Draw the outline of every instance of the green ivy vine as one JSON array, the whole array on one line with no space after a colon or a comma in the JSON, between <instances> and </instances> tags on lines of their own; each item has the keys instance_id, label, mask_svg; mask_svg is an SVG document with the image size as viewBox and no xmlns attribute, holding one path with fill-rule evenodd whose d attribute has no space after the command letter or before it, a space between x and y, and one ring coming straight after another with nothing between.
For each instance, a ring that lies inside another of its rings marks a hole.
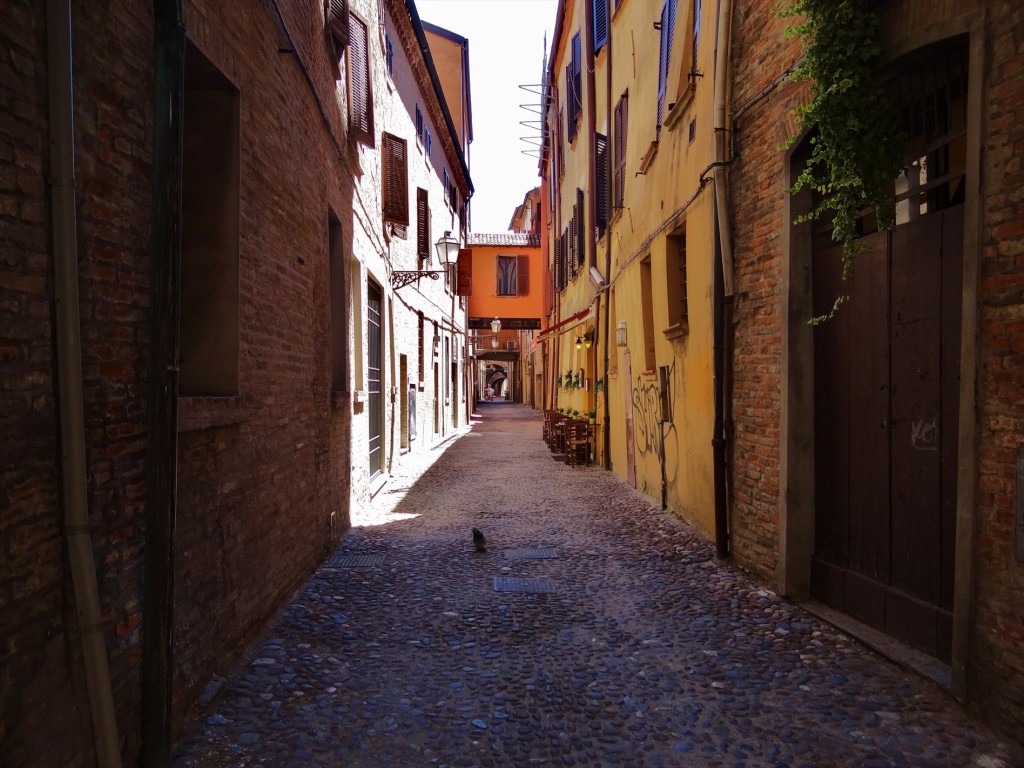
<instances>
[{"instance_id":1,"label":"green ivy vine","mask_svg":"<svg viewBox=\"0 0 1024 768\"><path fill-rule=\"evenodd\" d=\"M884 88L879 86L877 75L882 50L877 38L879 20L876 10L881 0L792 0L775 7L781 17L801 20L786 30L788 35L802 38L804 55L790 77L812 82L812 99L796 109L798 123L810 130L810 159L789 190L792 194L807 189L818 193L818 203L810 213L797 218L797 223L832 216L832 239L843 245L843 280L852 276L857 254L865 248L858 238L857 220L865 207L874 212L879 228L890 229L894 226L893 181L903 168L906 141L895 124ZM839 296L828 315L812 319L813 324L832 317L848 295Z\"/></svg>"}]
</instances>

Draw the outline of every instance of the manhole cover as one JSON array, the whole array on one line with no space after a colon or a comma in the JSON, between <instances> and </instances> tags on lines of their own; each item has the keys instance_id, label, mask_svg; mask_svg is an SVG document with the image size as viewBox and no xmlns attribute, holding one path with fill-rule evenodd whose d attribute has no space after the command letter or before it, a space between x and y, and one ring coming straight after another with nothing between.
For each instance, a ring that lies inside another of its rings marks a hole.
<instances>
[{"instance_id":1,"label":"manhole cover","mask_svg":"<svg viewBox=\"0 0 1024 768\"><path fill-rule=\"evenodd\" d=\"M338 555L331 558L324 563L322 567L329 568L348 568L369 567L381 565L385 562L386 555Z\"/></svg>"},{"instance_id":2,"label":"manhole cover","mask_svg":"<svg viewBox=\"0 0 1024 768\"><path fill-rule=\"evenodd\" d=\"M511 592L537 594L546 593L554 593L556 590L554 586L548 579L544 578L500 577L494 577L493 584L494 591L501 592Z\"/></svg>"},{"instance_id":3,"label":"manhole cover","mask_svg":"<svg viewBox=\"0 0 1024 768\"><path fill-rule=\"evenodd\" d=\"M552 548L523 548L519 549L513 549L505 550L504 554L505 558L513 560L554 559L558 557L557 551Z\"/></svg>"}]
</instances>

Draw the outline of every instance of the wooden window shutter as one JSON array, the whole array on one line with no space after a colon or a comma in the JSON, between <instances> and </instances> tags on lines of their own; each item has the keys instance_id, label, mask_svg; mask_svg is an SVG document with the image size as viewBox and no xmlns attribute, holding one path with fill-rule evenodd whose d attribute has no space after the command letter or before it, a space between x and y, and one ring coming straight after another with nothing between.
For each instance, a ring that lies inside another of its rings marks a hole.
<instances>
[{"instance_id":1,"label":"wooden window shutter","mask_svg":"<svg viewBox=\"0 0 1024 768\"><path fill-rule=\"evenodd\" d=\"M518 255L516 259L517 295L524 296L529 294L529 257L524 255Z\"/></svg>"},{"instance_id":2,"label":"wooden window shutter","mask_svg":"<svg viewBox=\"0 0 1024 768\"><path fill-rule=\"evenodd\" d=\"M350 31L349 26L349 17L348 0L324 0L325 24L326 29L333 40L339 52L348 44Z\"/></svg>"},{"instance_id":3,"label":"wooden window shutter","mask_svg":"<svg viewBox=\"0 0 1024 768\"><path fill-rule=\"evenodd\" d=\"M577 246L577 266L582 267L585 263L586 243L587 239L586 235L585 218L584 191L578 188L577 191L577 202L576 207L578 211L577 234L578 239Z\"/></svg>"},{"instance_id":4,"label":"wooden window shutter","mask_svg":"<svg viewBox=\"0 0 1024 768\"><path fill-rule=\"evenodd\" d=\"M667 85L675 18L676 0L665 0L662 10L661 19L659 61L659 69L656 135L660 136L660 128L663 121L666 98Z\"/></svg>"},{"instance_id":5,"label":"wooden window shutter","mask_svg":"<svg viewBox=\"0 0 1024 768\"><path fill-rule=\"evenodd\" d=\"M385 132L382 139L384 144L382 154L384 187L383 194L383 213L385 221L405 225L409 225L409 214L407 180L407 160L406 141Z\"/></svg>"},{"instance_id":6,"label":"wooden window shutter","mask_svg":"<svg viewBox=\"0 0 1024 768\"><path fill-rule=\"evenodd\" d=\"M422 188L417 188L417 255L420 260L430 261L430 241L431 237L430 228L430 211L428 201L428 191Z\"/></svg>"},{"instance_id":7,"label":"wooden window shutter","mask_svg":"<svg viewBox=\"0 0 1024 768\"><path fill-rule=\"evenodd\" d=\"M578 118L582 113L582 66L581 43L580 33L577 32L574 36L572 42L573 93L574 105L574 115Z\"/></svg>"},{"instance_id":8,"label":"wooden window shutter","mask_svg":"<svg viewBox=\"0 0 1024 768\"><path fill-rule=\"evenodd\" d=\"M560 292L565 286L565 238L564 233L558 237L556 244L555 281L556 292Z\"/></svg>"},{"instance_id":9,"label":"wooden window shutter","mask_svg":"<svg viewBox=\"0 0 1024 768\"><path fill-rule=\"evenodd\" d=\"M350 13L350 36L348 48L349 124L350 133L352 137L370 146L374 145L374 128L369 53L369 38L366 24Z\"/></svg>"},{"instance_id":10,"label":"wooden window shutter","mask_svg":"<svg viewBox=\"0 0 1024 768\"><path fill-rule=\"evenodd\" d=\"M579 213L578 204L574 204L570 228L569 239L569 256L568 273L570 280L576 276L577 268L577 252L579 241Z\"/></svg>"},{"instance_id":11,"label":"wooden window shutter","mask_svg":"<svg viewBox=\"0 0 1024 768\"><path fill-rule=\"evenodd\" d=\"M456 293L460 296L470 296L472 293L472 259L473 253L472 249L460 249L457 262L457 272Z\"/></svg>"},{"instance_id":12,"label":"wooden window shutter","mask_svg":"<svg viewBox=\"0 0 1024 768\"><path fill-rule=\"evenodd\" d=\"M596 203L596 224L599 231L599 236L604 234L608 220L608 144L607 137L599 133L596 136L596 167L595 171L597 196Z\"/></svg>"},{"instance_id":13,"label":"wooden window shutter","mask_svg":"<svg viewBox=\"0 0 1024 768\"><path fill-rule=\"evenodd\" d=\"M614 157L613 180L614 187L613 198L613 204L616 209L621 209L624 205L624 188L627 140L628 110L628 94L623 94L615 108L613 146Z\"/></svg>"},{"instance_id":14,"label":"wooden window shutter","mask_svg":"<svg viewBox=\"0 0 1024 768\"><path fill-rule=\"evenodd\" d=\"M577 135L577 128L576 111L574 103L575 86L573 80L574 73L572 63L566 65L566 110L568 137L568 144L572 144L575 140Z\"/></svg>"},{"instance_id":15,"label":"wooden window shutter","mask_svg":"<svg viewBox=\"0 0 1024 768\"><path fill-rule=\"evenodd\" d=\"M593 0L594 49L596 54L604 45L607 41L608 33L608 0Z\"/></svg>"}]
</instances>

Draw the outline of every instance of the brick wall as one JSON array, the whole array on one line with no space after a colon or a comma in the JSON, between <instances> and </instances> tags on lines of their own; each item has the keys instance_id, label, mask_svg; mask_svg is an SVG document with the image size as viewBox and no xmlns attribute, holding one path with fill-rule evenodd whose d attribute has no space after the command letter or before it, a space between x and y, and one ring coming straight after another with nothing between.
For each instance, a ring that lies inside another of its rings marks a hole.
<instances>
[{"instance_id":1,"label":"brick wall","mask_svg":"<svg viewBox=\"0 0 1024 768\"><path fill-rule=\"evenodd\" d=\"M320 562L348 524L348 403L332 404L330 388L328 210L343 223L344 237L351 239L351 204L346 198L348 160L324 129L325 118L337 132L342 150L346 145L318 5L296 3L286 8L284 21L290 42L263 5L244 2L198 2L186 5L186 27L194 44L238 88L241 126L240 211L240 394L234 398L184 398L179 436L179 502L176 537L175 684L181 713L216 672L224 672L242 646ZM299 62L308 68L327 113L323 116ZM280 53L283 43L294 44L298 54Z\"/></svg>"},{"instance_id":2,"label":"brick wall","mask_svg":"<svg viewBox=\"0 0 1024 768\"><path fill-rule=\"evenodd\" d=\"M972 189L980 189L980 274L978 312L977 462L974 549L967 687L968 698L976 710L1005 733L1018 740L1024 718L1024 614L1019 597L1024 591L1024 565L1016 560L1015 506L1017 502L1016 466L1024 432L1024 169L1021 160L1024 144L1024 7L1012 2L920 2L902 0L886 4L883 34L888 44L907 51L914 44L965 29L973 21L983 41L981 169L967 168ZM783 25L765 0L737 0L734 19L732 112L739 112L734 139L737 157L730 170L731 205L736 267L736 334L734 394L735 425L732 542L735 561L777 584L781 542L778 511L788 489L779 487L782 338L787 309L780 291L786 264L785 140L797 131L789 110L800 101L800 86L784 82L765 90L799 55L798 45L782 36Z\"/></svg>"},{"instance_id":3,"label":"brick wall","mask_svg":"<svg viewBox=\"0 0 1024 768\"><path fill-rule=\"evenodd\" d=\"M979 322L977 523L975 555L976 585L974 596L975 615L969 675L970 694L989 718L1005 732L1020 738L1024 725L1024 565L1015 558L1016 545L1024 531L1015 530L1016 462L1024 441L1024 293L1024 93L1024 8L1016 2L991 3L984 30L988 41L984 75L982 165L983 216Z\"/></svg>"},{"instance_id":4,"label":"brick wall","mask_svg":"<svg viewBox=\"0 0 1024 768\"><path fill-rule=\"evenodd\" d=\"M78 637L63 539L52 305L53 291L49 236L50 212L46 182L49 173L44 4L14 1L0 8L0 97L3 101L0 134L0 241L4 242L0 296L0 362L3 440L0 529L0 641L4 650L0 668L0 765L89 764L91 728L87 709L75 692L82 687ZM142 512L145 438L143 424L147 271L149 155L148 95L151 77L138 63L147 60L152 23L123 4L113 4L105 14L76 3L73 15L79 259L88 500L107 640L119 717L130 724L135 717L138 686Z\"/></svg>"},{"instance_id":5,"label":"brick wall","mask_svg":"<svg viewBox=\"0 0 1024 768\"><path fill-rule=\"evenodd\" d=\"M781 232L784 224L785 153L779 149L796 129L789 115L796 102L800 87L786 82L758 98L800 55L799 44L784 37L784 23L772 10L772 3L742 0L736 3L733 33L733 112L748 104L735 123L736 160L730 171L735 273L735 348L733 356L733 402L735 429L732 453L734 472L730 544L737 562L773 583L778 552L780 413L782 308L780 282L783 258Z\"/></svg>"},{"instance_id":6,"label":"brick wall","mask_svg":"<svg viewBox=\"0 0 1024 768\"><path fill-rule=\"evenodd\" d=\"M179 722L213 672L226 671L244 645L328 552L348 524L350 403L333 404L330 389L328 209L344 224L345 254L351 253L351 188L343 110L317 4L290 4L284 9L296 55L266 4L237 1L186 3L186 25L194 42L239 89L241 118L240 393L236 398L188 398L180 402L175 627L175 716ZM0 648L0 766L92 765L92 736L63 538L49 233L46 21L42 3L14 0L0 6L0 241L12 245L0 251L0 442ZM147 435L145 426L152 137L152 8L135 0L74 3L73 30L79 257L88 504L119 728L127 765L139 754L143 542ZM299 58L315 84L324 115L306 80Z\"/></svg>"}]
</instances>

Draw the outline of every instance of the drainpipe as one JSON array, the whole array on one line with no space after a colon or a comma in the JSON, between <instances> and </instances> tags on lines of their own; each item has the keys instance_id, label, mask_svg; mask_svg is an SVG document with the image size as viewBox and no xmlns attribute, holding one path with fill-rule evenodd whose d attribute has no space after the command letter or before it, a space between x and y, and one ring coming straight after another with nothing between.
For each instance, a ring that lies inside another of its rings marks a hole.
<instances>
[{"instance_id":1,"label":"drainpipe","mask_svg":"<svg viewBox=\"0 0 1024 768\"><path fill-rule=\"evenodd\" d=\"M726 173L728 146L726 131L726 106L728 90L729 61L733 0L719 0L717 26L713 122L714 134L714 161L715 213L714 222L716 253L713 281L713 355L715 402L713 445L716 555L721 558L729 555L729 483L727 458L732 430L730 373L732 365L733 266Z\"/></svg>"},{"instance_id":2,"label":"drainpipe","mask_svg":"<svg viewBox=\"0 0 1024 768\"><path fill-rule=\"evenodd\" d=\"M78 273L73 110L71 0L47 0L47 34L50 143L50 186L58 391L65 537L80 633L97 763L102 768L120 768L121 760L115 708L106 651L87 500L84 415Z\"/></svg>"},{"instance_id":3,"label":"drainpipe","mask_svg":"<svg viewBox=\"0 0 1024 768\"><path fill-rule=\"evenodd\" d=\"M181 0L154 0L154 56L152 222L150 257L151 282L150 337L148 369L147 416L148 433L145 560L143 600L141 742L141 765L147 768L170 767L173 654L174 535L176 506L178 370L179 344L182 165L185 35Z\"/></svg>"},{"instance_id":4,"label":"drainpipe","mask_svg":"<svg viewBox=\"0 0 1024 768\"><path fill-rule=\"evenodd\" d=\"M614 342L610 334L611 300L610 288L613 238L612 207L614 194L611 175L612 161L613 120L609 120L608 141L609 154L606 172L606 187L608 196L607 207L606 254L604 276L606 283L603 289L603 297L607 305L604 315L604 331L603 335L604 353L604 418L602 467L606 470L611 470L610 452L611 444L611 431L609 397L609 380L608 376L610 349ZM612 86L613 58L612 43L613 35L610 24L606 42L606 110L608 115L613 115Z\"/></svg>"}]
</instances>

